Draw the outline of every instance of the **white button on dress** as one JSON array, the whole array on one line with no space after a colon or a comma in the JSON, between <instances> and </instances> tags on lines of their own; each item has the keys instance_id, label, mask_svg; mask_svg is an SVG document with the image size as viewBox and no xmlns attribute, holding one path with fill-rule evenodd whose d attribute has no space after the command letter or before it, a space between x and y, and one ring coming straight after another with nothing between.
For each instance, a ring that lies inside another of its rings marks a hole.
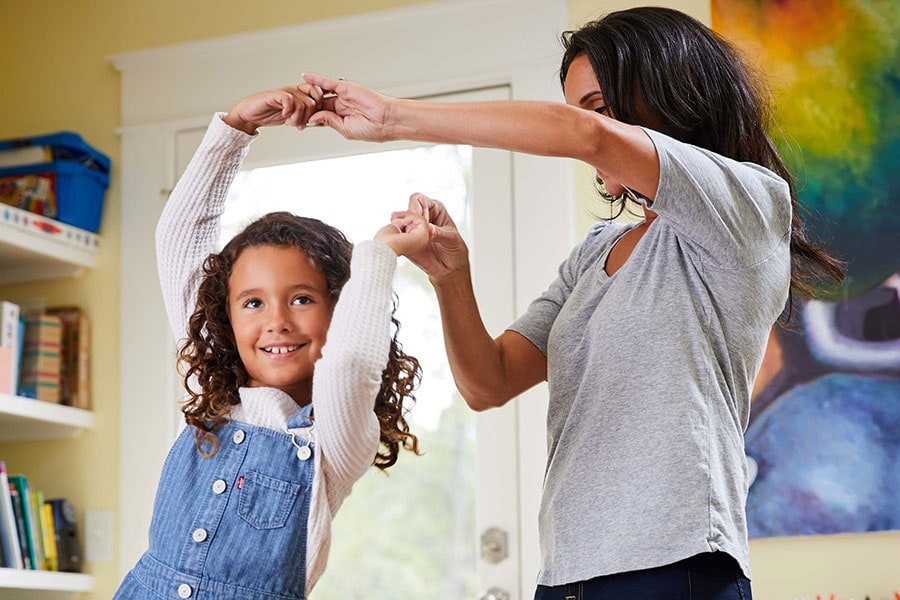
<instances>
[{"instance_id":1,"label":"white button on dress","mask_svg":"<svg viewBox=\"0 0 900 600\"><path fill-rule=\"evenodd\" d=\"M236 444L240 444L244 441L245 437L245 432L242 430L237 430L233 435L233 442Z\"/></svg>"},{"instance_id":2,"label":"white button on dress","mask_svg":"<svg viewBox=\"0 0 900 600\"><path fill-rule=\"evenodd\" d=\"M217 479L213 484L212 489L215 494L221 494L225 491L227 486L225 481L221 479Z\"/></svg>"},{"instance_id":3,"label":"white button on dress","mask_svg":"<svg viewBox=\"0 0 900 600\"><path fill-rule=\"evenodd\" d=\"M190 585L186 584L181 584L178 588L178 593L179 597L185 599L191 597L193 591Z\"/></svg>"},{"instance_id":4,"label":"white button on dress","mask_svg":"<svg viewBox=\"0 0 900 600\"><path fill-rule=\"evenodd\" d=\"M192 538L195 542L199 543L204 541L208 538L208 533L205 529L201 528L196 528L192 534Z\"/></svg>"},{"instance_id":5,"label":"white button on dress","mask_svg":"<svg viewBox=\"0 0 900 600\"><path fill-rule=\"evenodd\" d=\"M299 460L305 461L309 459L312 453L308 446L300 446L297 451L297 456Z\"/></svg>"}]
</instances>

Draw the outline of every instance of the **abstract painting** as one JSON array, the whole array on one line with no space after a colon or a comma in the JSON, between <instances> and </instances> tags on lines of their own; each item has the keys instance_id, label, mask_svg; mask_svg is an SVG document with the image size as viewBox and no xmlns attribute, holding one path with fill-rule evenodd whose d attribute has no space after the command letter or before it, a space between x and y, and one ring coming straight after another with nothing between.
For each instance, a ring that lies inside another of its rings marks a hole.
<instances>
[{"instance_id":1,"label":"abstract painting","mask_svg":"<svg viewBox=\"0 0 900 600\"><path fill-rule=\"evenodd\" d=\"M795 327L774 329L753 396L750 425L745 436L748 460L755 475L749 490L747 509L750 537L840 533L900 529L900 303L900 4L895 0L712 0L713 28L743 50L750 64L758 65L773 93L776 126L771 133L796 179L799 200L807 210L808 235L846 262L847 284L830 297L794 302Z\"/></svg>"}]
</instances>

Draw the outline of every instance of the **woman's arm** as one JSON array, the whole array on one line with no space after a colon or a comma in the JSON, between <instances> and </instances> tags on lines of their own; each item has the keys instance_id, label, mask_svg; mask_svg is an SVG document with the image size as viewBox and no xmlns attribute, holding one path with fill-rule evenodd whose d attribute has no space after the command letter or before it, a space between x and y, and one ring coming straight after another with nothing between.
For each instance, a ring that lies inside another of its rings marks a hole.
<instances>
[{"instance_id":1,"label":"woman's arm","mask_svg":"<svg viewBox=\"0 0 900 600\"><path fill-rule=\"evenodd\" d=\"M501 406L520 393L546 379L546 359L542 352L521 335L508 331L493 340L483 324L474 294L470 272L467 247L454 223L442 203L420 194L412 194L409 203L409 211L394 215L420 215L428 229L428 244L407 251L405 255L415 264L428 274L437 296L441 313L445 345L451 369L458 390L471 408L481 410Z\"/></svg>"},{"instance_id":2,"label":"woman's arm","mask_svg":"<svg viewBox=\"0 0 900 600\"><path fill-rule=\"evenodd\" d=\"M328 125L347 138L374 141L407 140L470 145L495 148L546 156L574 158L588 163L610 178L652 199L655 195L659 179L659 166L653 143L642 129L584 109L561 103L525 101L506 101L442 103L392 98L355 83L311 74L304 74L305 80L321 87L325 92L334 94L310 120L309 125Z\"/></svg>"},{"instance_id":3,"label":"woman's arm","mask_svg":"<svg viewBox=\"0 0 900 600\"><path fill-rule=\"evenodd\" d=\"M502 406L516 396L547 378L547 361L543 353L527 339L516 332L506 331L494 340L484 327L473 291L469 269L464 269L450 274L437 281L432 280L440 308L445 345L454 380L461 395L472 409L478 411Z\"/></svg>"}]
</instances>

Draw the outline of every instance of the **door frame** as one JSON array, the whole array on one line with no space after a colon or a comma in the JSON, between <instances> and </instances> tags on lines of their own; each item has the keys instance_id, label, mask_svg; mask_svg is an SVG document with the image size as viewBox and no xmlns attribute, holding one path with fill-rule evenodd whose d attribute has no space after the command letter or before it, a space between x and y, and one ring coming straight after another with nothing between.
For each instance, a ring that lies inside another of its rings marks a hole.
<instances>
[{"instance_id":1,"label":"door frame","mask_svg":"<svg viewBox=\"0 0 900 600\"><path fill-rule=\"evenodd\" d=\"M243 95L297 81L301 70L348 77L397 97L422 97L499 85L508 86L512 99L562 100L556 79L561 48L557 37L568 25L567 0L513 0L457 1L451 0L112 56L111 61L122 78L121 259L119 571L123 576L147 547L147 534L158 477L176 425L172 403L174 351L157 279L154 240L155 223L179 174L175 166L177 132L206 125L214 111L224 110ZM514 296L515 312L519 315L554 277L559 263L568 253L573 240L573 162L516 154L512 155ZM519 586L524 596L533 588L539 563L537 516L545 457L546 386L538 386L506 408L515 412L518 455ZM334 156L343 140L334 134L323 143L323 156ZM489 573L481 584L492 586ZM308 57L293 61L284 57Z\"/></svg>"}]
</instances>

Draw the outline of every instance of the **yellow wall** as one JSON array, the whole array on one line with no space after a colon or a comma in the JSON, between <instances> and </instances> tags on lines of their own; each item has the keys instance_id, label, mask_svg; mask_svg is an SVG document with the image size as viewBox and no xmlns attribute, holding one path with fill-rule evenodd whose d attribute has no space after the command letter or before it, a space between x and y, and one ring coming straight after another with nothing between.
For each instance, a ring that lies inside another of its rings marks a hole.
<instances>
[{"instance_id":1,"label":"yellow wall","mask_svg":"<svg viewBox=\"0 0 900 600\"><path fill-rule=\"evenodd\" d=\"M147 3L134 0L0 0L0 68L5 86L0 98L0 139L66 129L79 131L89 142L112 158L114 167L103 218L103 245L97 269L76 280L0 289L0 297L43 300L48 303L77 303L86 309L93 326L93 388L96 428L73 440L0 446L0 455L12 472L24 472L48 495L69 497L79 509L117 509L119 356L118 253L119 216L118 171L119 78L104 57L123 52L420 3L416 0L333 0L317 3L282 0L256 0L252 3L220 0L156 0ZM900 581L888 581L888 560L900 556L900 534L887 534L761 541L752 543L755 593L762 600L832 592L878 597ZM86 565L97 581L94 598L109 598L118 581L118 568L114 561ZM573 0L570 5L573 26L606 10L627 7L635 3ZM589 211L594 208L590 169L582 168L580 172L578 233L586 230L590 222ZM656 3L673 6L709 23L708 0L682 0ZM140 351L139 340L129 341L129 351Z\"/></svg>"}]
</instances>

